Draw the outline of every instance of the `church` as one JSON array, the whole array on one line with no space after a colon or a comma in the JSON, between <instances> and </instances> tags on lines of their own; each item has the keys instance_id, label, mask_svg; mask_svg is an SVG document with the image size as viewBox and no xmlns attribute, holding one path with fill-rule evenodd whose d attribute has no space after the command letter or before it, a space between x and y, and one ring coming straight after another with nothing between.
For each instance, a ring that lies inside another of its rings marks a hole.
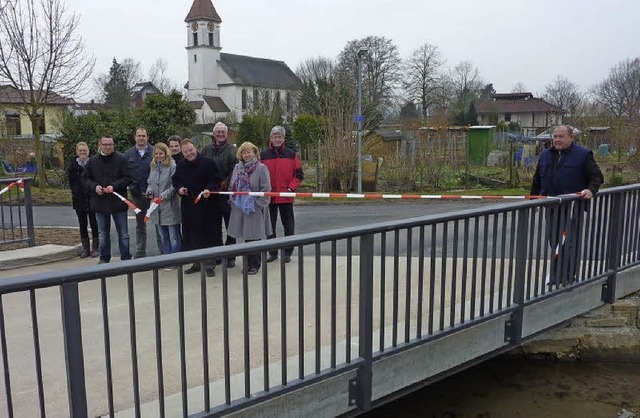
<instances>
[{"instance_id":1,"label":"church","mask_svg":"<svg viewBox=\"0 0 640 418\"><path fill-rule=\"evenodd\" d=\"M301 87L301 82L294 72L282 61L225 53L221 53L221 19L210 0L194 0L190 10L185 20L187 24L187 40L188 68L187 99L197 115L197 124L211 124L222 118L235 118L238 122L242 120L243 115L252 112L269 111L275 107L279 107L285 121L292 122L297 93Z\"/></svg>"}]
</instances>

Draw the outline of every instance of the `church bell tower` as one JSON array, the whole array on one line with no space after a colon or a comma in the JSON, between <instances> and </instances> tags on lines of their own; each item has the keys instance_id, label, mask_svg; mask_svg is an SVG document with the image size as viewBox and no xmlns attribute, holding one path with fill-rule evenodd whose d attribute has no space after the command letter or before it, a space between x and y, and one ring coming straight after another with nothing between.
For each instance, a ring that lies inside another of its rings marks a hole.
<instances>
[{"instance_id":1,"label":"church bell tower","mask_svg":"<svg viewBox=\"0 0 640 418\"><path fill-rule=\"evenodd\" d=\"M221 45L220 40L220 26L222 21L210 0L194 0L190 10L185 20L187 33L188 77L188 101L202 100L203 96L219 96L218 79L218 62L220 58Z\"/></svg>"}]
</instances>

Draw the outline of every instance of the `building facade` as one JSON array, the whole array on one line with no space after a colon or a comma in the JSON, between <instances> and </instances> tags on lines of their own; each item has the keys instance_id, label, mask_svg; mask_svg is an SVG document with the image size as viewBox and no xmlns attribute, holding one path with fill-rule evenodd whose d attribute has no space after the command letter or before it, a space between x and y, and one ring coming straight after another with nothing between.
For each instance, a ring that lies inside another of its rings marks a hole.
<instances>
[{"instance_id":1,"label":"building facade","mask_svg":"<svg viewBox=\"0 0 640 418\"><path fill-rule=\"evenodd\" d=\"M0 86L0 136L21 137L28 138L33 137L33 132L31 122L28 115L24 109L21 92L10 85ZM40 120L39 127L40 134L47 135L55 135L59 134L64 114L67 110L74 102L51 91L46 104L38 114ZM24 92L27 96L29 92Z\"/></svg>"},{"instance_id":2,"label":"building facade","mask_svg":"<svg viewBox=\"0 0 640 418\"><path fill-rule=\"evenodd\" d=\"M278 106L285 120L291 120L294 112L297 94L301 87L301 82L292 70L282 61L231 54L221 52L221 19L210 0L194 0L186 19L188 67L187 99L198 116L196 123L203 124L213 123L222 118L234 117L239 122L244 115L252 112L269 111Z\"/></svg>"},{"instance_id":3,"label":"building facade","mask_svg":"<svg viewBox=\"0 0 640 418\"><path fill-rule=\"evenodd\" d=\"M553 126L562 124L562 119L566 111L539 98L534 98L531 93L501 93L499 94L493 94L490 99L479 100L476 105L476 109L480 125L496 125L498 122L503 121L508 124L515 121L527 135L535 135Z\"/></svg>"}]
</instances>

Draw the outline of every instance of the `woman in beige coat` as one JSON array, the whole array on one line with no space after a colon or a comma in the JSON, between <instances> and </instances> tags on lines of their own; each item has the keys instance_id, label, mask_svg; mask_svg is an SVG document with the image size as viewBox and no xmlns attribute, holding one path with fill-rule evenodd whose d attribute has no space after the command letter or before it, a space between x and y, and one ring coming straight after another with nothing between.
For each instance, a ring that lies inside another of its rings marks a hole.
<instances>
[{"instance_id":1,"label":"woman in beige coat","mask_svg":"<svg viewBox=\"0 0 640 418\"><path fill-rule=\"evenodd\" d=\"M249 242L264 239L271 234L271 224L269 214L270 197L258 197L242 195L233 195L230 200L231 210L228 234L236 238L242 238L245 242ZM229 190L235 192L240 191L267 192L271 191L271 185L269 172L266 166L259 161L259 152L257 147L250 142L245 142L238 149L236 156L240 160L235 166L231 177ZM250 254L248 258L247 273L252 275L257 273L261 265L260 254Z\"/></svg>"}]
</instances>

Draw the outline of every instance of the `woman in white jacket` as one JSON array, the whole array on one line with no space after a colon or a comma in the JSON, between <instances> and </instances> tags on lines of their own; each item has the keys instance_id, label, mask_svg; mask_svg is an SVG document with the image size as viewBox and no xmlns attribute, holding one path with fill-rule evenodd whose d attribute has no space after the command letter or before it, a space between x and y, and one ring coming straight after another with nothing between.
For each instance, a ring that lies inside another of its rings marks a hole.
<instances>
[{"instance_id":1,"label":"woman in white jacket","mask_svg":"<svg viewBox=\"0 0 640 418\"><path fill-rule=\"evenodd\" d=\"M154 157L151 163L151 167L146 194L148 198L153 200L159 205L150 215L150 219L155 225L161 239L163 254L167 254L177 252L181 250L181 243L180 224L181 218L180 201L176 192L172 184L172 177L176 169L176 164L172 157L170 150L164 143L159 143L154 146Z\"/></svg>"}]
</instances>

